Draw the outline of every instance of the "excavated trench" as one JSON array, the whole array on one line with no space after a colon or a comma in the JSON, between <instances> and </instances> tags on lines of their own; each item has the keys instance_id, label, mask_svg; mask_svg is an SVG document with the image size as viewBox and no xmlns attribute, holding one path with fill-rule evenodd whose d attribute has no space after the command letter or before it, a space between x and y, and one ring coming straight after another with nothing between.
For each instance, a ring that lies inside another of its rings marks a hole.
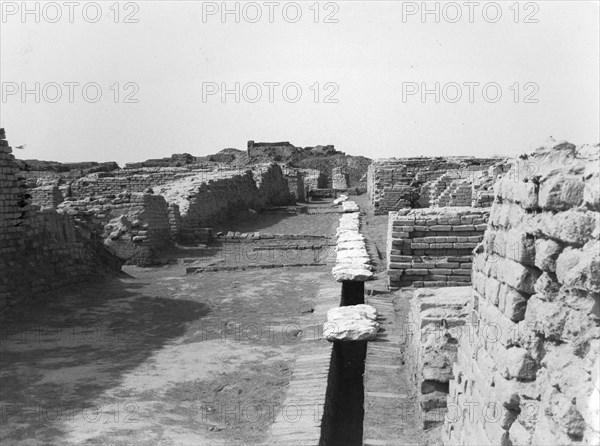
<instances>
[{"instance_id":1,"label":"excavated trench","mask_svg":"<svg viewBox=\"0 0 600 446\"><path fill-rule=\"evenodd\" d=\"M367 341L353 341L351 342L334 342L329 370L325 404L321 427L321 433L320 446L362 446L364 411L364 376ZM342 286L341 306L355 305L364 303L364 282L357 282L343 281Z\"/></svg>"}]
</instances>

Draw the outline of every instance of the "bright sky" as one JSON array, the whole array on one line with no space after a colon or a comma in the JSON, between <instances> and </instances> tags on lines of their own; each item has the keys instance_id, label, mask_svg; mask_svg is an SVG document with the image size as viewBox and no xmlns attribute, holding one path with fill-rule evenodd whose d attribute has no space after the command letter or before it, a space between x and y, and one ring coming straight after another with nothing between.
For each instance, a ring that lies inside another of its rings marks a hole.
<instances>
[{"instance_id":1,"label":"bright sky","mask_svg":"<svg viewBox=\"0 0 600 446\"><path fill-rule=\"evenodd\" d=\"M245 150L247 141L289 141L298 146L334 144L338 150L374 158L425 155L514 155L535 147L549 136L578 143L599 142L599 3L595 1L487 2L426 2L430 11L439 10L439 24L434 13L423 15L423 2L380 1L304 2L227 2L228 9L239 8L239 24L234 13L222 17L222 2L168 1L117 2L27 2L30 13L23 16L22 2L2 1L0 72L2 87L0 121L12 146L27 144L23 151L15 150L16 157L63 161L137 161L186 152L196 155L214 153L229 146ZM220 91L223 86L232 91L222 99ZM435 85L439 82L439 97L436 103ZM239 83L238 103L235 96L235 83ZM98 88L103 95L94 103ZM432 91L422 98L422 88ZM127 96L138 103L126 103ZM303 15L294 23L299 10Z\"/></svg>"}]
</instances>

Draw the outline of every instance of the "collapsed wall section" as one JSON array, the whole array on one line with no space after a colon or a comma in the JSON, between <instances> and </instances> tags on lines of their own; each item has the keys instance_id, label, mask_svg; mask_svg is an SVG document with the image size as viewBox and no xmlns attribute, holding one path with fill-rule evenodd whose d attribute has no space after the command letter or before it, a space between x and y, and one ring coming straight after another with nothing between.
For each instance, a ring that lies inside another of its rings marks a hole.
<instances>
[{"instance_id":1,"label":"collapsed wall section","mask_svg":"<svg viewBox=\"0 0 600 446\"><path fill-rule=\"evenodd\" d=\"M0 158L3 167L0 173L0 313L5 311L40 293L63 286L87 280L95 276L109 274L119 271L122 263L111 254L96 240L88 238L79 228L75 227L68 217L51 210L39 212L39 208L30 204L30 196L23 180L17 176L19 171L5 137L4 129L0 129Z\"/></svg>"},{"instance_id":2,"label":"collapsed wall section","mask_svg":"<svg viewBox=\"0 0 600 446\"><path fill-rule=\"evenodd\" d=\"M489 445L600 445L600 309L600 214L599 145L577 147L566 142L538 149L530 156L515 162L509 172L495 186L496 197L483 243L474 259L473 276L473 295L469 303L469 325L475 327L472 336L461 337L449 389L448 410L442 439L446 445L468 444ZM535 169L523 170L524 161Z\"/></svg>"},{"instance_id":3,"label":"collapsed wall section","mask_svg":"<svg viewBox=\"0 0 600 446\"><path fill-rule=\"evenodd\" d=\"M407 286L429 287L464 286L471 282L472 251L481 242L486 225L488 211L484 209L464 208L456 207L452 208L408 209L390 213L388 223L387 257L388 261L387 272L390 288L394 289Z\"/></svg>"},{"instance_id":4,"label":"collapsed wall section","mask_svg":"<svg viewBox=\"0 0 600 446\"><path fill-rule=\"evenodd\" d=\"M117 196L99 197L88 197L82 200L69 199L58 206L59 211L68 215L73 219L74 223L90 230L94 236L102 240L105 246L126 263L147 266L153 264L158 258L161 252L174 246L173 228L170 222L169 210L164 197L156 195L140 193L122 193Z\"/></svg>"}]
</instances>

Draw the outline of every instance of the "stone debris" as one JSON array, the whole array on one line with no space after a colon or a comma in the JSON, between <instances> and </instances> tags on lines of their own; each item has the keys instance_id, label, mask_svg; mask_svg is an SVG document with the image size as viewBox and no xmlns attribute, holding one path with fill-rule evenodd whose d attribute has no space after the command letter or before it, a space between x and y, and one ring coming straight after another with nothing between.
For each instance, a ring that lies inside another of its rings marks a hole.
<instances>
[{"instance_id":1,"label":"stone debris","mask_svg":"<svg viewBox=\"0 0 600 446\"><path fill-rule=\"evenodd\" d=\"M359 211L359 207L355 202L351 201L345 201L343 202L342 203L342 208L343 212L348 213L352 213L357 212Z\"/></svg>"},{"instance_id":2,"label":"stone debris","mask_svg":"<svg viewBox=\"0 0 600 446\"><path fill-rule=\"evenodd\" d=\"M323 327L323 336L330 341L366 341L375 339L380 325L376 322L377 314L377 310L372 306L362 304L358 305L339 307L330 309L327 313L327 321Z\"/></svg>"},{"instance_id":3,"label":"stone debris","mask_svg":"<svg viewBox=\"0 0 600 446\"><path fill-rule=\"evenodd\" d=\"M339 205L348 200L348 196L344 195L341 195L333 201L333 205Z\"/></svg>"},{"instance_id":4,"label":"stone debris","mask_svg":"<svg viewBox=\"0 0 600 446\"><path fill-rule=\"evenodd\" d=\"M332 268L332 273L335 279L340 282L345 281L365 281L373 278L373 274L371 266L371 260L366 248L364 237L359 233L360 225L360 216L358 212L345 213L341 216L339 226L336 232L337 236L336 255L336 265Z\"/></svg>"},{"instance_id":5,"label":"stone debris","mask_svg":"<svg viewBox=\"0 0 600 446\"><path fill-rule=\"evenodd\" d=\"M363 319L376 320L378 315L376 308L370 305L362 304L355 305L332 308L327 313L327 319L329 322L342 319Z\"/></svg>"}]
</instances>

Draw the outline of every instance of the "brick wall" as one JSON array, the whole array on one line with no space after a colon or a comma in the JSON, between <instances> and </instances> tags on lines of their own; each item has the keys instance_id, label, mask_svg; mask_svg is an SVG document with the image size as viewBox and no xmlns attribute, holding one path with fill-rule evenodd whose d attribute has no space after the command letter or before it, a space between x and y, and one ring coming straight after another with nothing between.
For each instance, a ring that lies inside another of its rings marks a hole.
<instances>
[{"instance_id":1,"label":"brick wall","mask_svg":"<svg viewBox=\"0 0 600 446\"><path fill-rule=\"evenodd\" d=\"M472 251L481 242L486 225L488 211L483 209L465 208L456 207L452 208L408 209L389 213L387 250L389 286L395 288L408 286L429 287L463 286L471 282Z\"/></svg>"},{"instance_id":2,"label":"brick wall","mask_svg":"<svg viewBox=\"0 0 600 446\"><path fill-rule=\"evenodd\" d=\"M406 361L410 371L410 377L417 390L417 413L424 429L428 429L443 422L446 412L449 382L452 377L452 368L457 356L458 339L467 334L464 329L468 314L467 306L471 293L471 287L455 287L453 288L421 289L415 290L411 303L408 319Z\"/></svg>"},{"instance_id":3,"label":"brick wall","mask_svg":"<svg viewBox=\"0 0 600 446\"><path fill-rule=\"evenodd\" d=\"M600 351L600 212L599 145L576 147L568 142L538 149L526 159L515 162L512 169L495 186L496 197L482 247L474 258L473 275L473 295L469 303L470 313L469 324L475 328L471 336L463 336L460 341L457 361L454 366L443 438L445 445L469 444L488 445L596 445L600 443L600 384L598 375ZM522 172L523 161L533 168Z\"/></svg>"},{"instance_id":4,"label":"brick wall","mask_svg":"<svg viewBox=\"0 0 600 446\"><path fill-rule=\"evenodd\" d=\"M306 192L304 180L304 174L298 169L285 165L279 165L285 178L288 183L288 187L290 192L293 196L297 202L306 202Z\"/></svg>"},{"instance_id":5,"label":"brick wall","mask_svg":"<svg viewBox=\"0 0 600 446\"><path fill-rule=\"evenodd\" d=\"M425 207L437 205L436 201L447 188L451 187L454 180L461 179L471 184L479 176L487 172L489 167L498 163L500 159L484 159L464 157L455 157L441 158L396 158L376 160L369 167L367 173L367 192L377 215L409 207ZM462 188L458 191L448 191L449 197L456 196L458 200L444 198L447 206L456 206L471 205L470 201L463 199L466 189Z\"/></svg>"},{"instance_id":6,"label":"brick wall","mask_svg":"<svg viewBox=\"0 0 600 446\"><path fill-rule=\"evenodd\" d=\"M47 185L31 188L29 189L29 193L31 196L31 203L36 206L38 206L42 209L55 209L63 200L63 195L59 189L58 185Z\"/></svg>"},{"instance_id":7,"label":"brick wall","mask_svg":"<svg viewBox=\"0 0 600 446\"><path fill-rule=\"evenodd\" d=\"M332 188L340 190L347 190L349 187L349 178L348 174L344 172L343 168L339 167L332 168Z\"/></svg>"},{"instance_id":8,"label":"brick wall","mask_svg":"<svg viewBox=\"0 0 600 446\"><path fill-rule=\"evenodd\" d=\"M140 193L122 193L117 196L99 197L90 197L80 200L69 199L58 206L59 212L69 215L75 223L89 229L95 236L102 239L105 245L122 260L126 263L144 266L150 265L155 262L162 251L174 246L174 241L168 207L164 197L156 195Z\"/></svg>"},{"instance_id":9,"label":"brick wall","mask_svg":"<svg viewBox=\"0 0 600 446\"><path fill-rule=\"evenodd\" d=\"M98 240L89 237L72 223L67 215L62 215L53 210L39 211L39 208L30 204L30 196L24 182L18 175L19 170L6 140L4 129L0 129L0 158L1 162L0 179L0 310L3 314L23 301L34 297L40 293L66 285L88 280L95 276L109 274L120 269L121 264L119 260L105 249Z\"/></svg>"}]
</instances>

